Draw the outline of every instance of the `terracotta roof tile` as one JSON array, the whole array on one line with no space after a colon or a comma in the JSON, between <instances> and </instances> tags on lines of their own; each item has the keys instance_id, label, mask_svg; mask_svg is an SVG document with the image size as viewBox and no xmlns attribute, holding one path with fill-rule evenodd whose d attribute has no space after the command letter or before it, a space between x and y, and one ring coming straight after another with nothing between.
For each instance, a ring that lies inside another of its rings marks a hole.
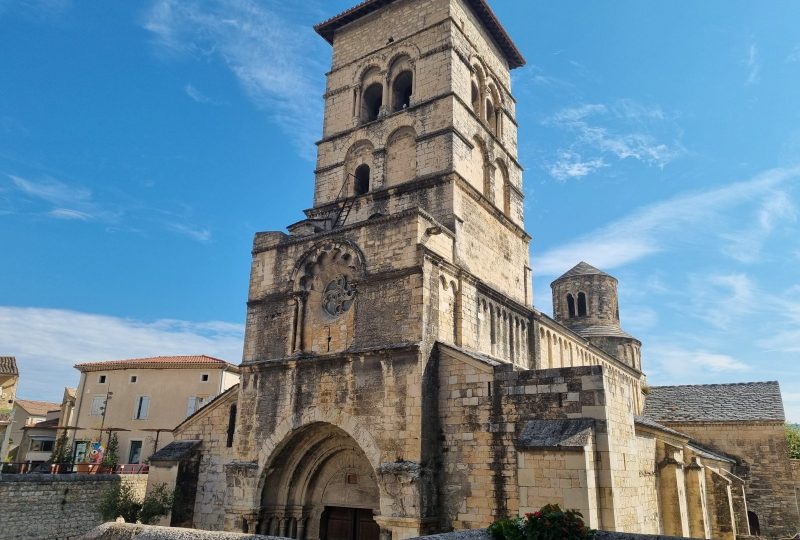
<instances>
[{"instance_id":1,"label":"terracotta roof tile","mask_svg":"<svg viewBox=\"0 0 800 540\"><path fill-rule=\"evenodd\" d=\"M0 356L0 374L5 375L18 375L18 371L16 363L15 357L11 356Z\"/></svg>"},{"instance_id":2,"label":"terracotta roof tile","mask_svg":"<svg viewBox=\"0 0 800 540\"><path fill-rule=\"evenodd\" d=\"M61 409L61 404L57 403L48 402L17 399L14 404L18 405L27 412L33 416L45 416L50 411Z\"/></svg>"},{"instance_id":3,"label":"terracotta roof tile","mask_svg":"<svg viewBox=\"0 0 800 540\"><path fill-rule=\"evenodd\" d=\"M238 367L223 360L205 355L184 355L182 356L164 356L118 360L95 362L81 363L74 366L78 370L85 372L120 369L141 368L151 368L174 369L196 367L211 367L228 368L238 372Z\"/></svg>"},{"instance_id":4,"label":"terracotta roof tile","mask_svg":"<svg viewBox=\"0 0 800 540\"><path fill-rule=\"evenodd\" d=\"M505 55L511 69L525 65L525 60L522 55L485 0L465 0L479 18ZM366 0L351 8L315 26L314 30L332 45L336 30L385 6L397 0Z\"/></svg>"}]
</instances>

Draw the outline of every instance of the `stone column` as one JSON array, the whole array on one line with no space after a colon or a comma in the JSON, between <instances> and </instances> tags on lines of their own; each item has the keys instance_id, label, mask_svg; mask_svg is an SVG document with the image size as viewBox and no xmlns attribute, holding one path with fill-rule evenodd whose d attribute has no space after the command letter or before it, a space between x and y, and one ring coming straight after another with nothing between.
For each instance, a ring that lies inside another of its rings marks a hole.
<instances>
[{"instance_id":1,"label":"stone column","mask_svg":"<svg viewBox=\"0 0 800 540\"><path fill-rule=\"evenodd\" d=\"M659 464L659 491L661 506L661 517L663 534L674 536L689 536L689 528L686 504L686 491L684 479L683 463L677 459L680 451L665 444L665 457Z\"/></svg>"},{"instance_id":2,"label":"stone column","mask_svg":"<svg viewBox=\"0 0 800 540\"><path fill-rule=\"evenodd\" d=\"M706 480L711 533L714 539L727 540L735 540L736 536L736 532L732 499L731 492L730 481L711 469L706 467Z\"/></svg>"},{"instance_id":3,"label":"stone column","mask_svg":"<svg viewBox=\"0 0 800 540\"><path fill-rule=\"evenodd\" d=\"M686 488L686 495L689 518L689 529L691 537L710 539L711 533L708 518L708 512L706 496L706 488L704 468L700 465L695 457L684 469Z\"/></svg>"}]
</instances>

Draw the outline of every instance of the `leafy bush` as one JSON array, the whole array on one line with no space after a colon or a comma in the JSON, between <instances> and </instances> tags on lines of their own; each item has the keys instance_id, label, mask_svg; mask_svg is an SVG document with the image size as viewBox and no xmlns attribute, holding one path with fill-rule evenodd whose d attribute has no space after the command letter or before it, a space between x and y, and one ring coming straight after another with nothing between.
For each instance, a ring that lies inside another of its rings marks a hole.
<instances>
[{"instance_id":1,"label":"leafy bush","mask_svg":"<svg viewBox=\"0 0 800 540\"><path fill-rule=\"evenodd\" d=\"M102 460L102 465L114 468L119 462L118 449L119 451L119 444L117 434L114 433L110 435L107 447Z\"/></svg>"},{"instance_id":2,"label":"leafy bush","mask_svg":"<svg viewBox=\"0 0 800 540\"><path fill-rule=\"evenodd\" d=\"M172 508L173 496L166 484L156 485L145 497L141 502L135 495L132 487L128 483L119 482L106 491L99 503L98 510L104 520L112 521L121 515L127 523L140 522L144 524L152 524L160 517L169 514Z\"/></svg>"},{"instance_id":3,"label":"leafy bush","mask_svg":"<svg viewBox=\"0 0 800 540\"><path fill-rule=\"evenodd\" d=\"M581 540L594 538L596 532L586 526L579 511L571 510L562 511L558 505L548 504L537 512L525 514L525 518L508 518L499 520L489 526L489 531L496 540Z\"/></svg>"},{"instance_id":4,"label":"leafy bush","mask_svg":"<svg viewBox=\"0 0 800 540\"><path fill-rule=\"evenodd\" d=\"M800 459L800 426L793 424L786 424L785 429L790 459Z\"/></svg>"}]
</instances>

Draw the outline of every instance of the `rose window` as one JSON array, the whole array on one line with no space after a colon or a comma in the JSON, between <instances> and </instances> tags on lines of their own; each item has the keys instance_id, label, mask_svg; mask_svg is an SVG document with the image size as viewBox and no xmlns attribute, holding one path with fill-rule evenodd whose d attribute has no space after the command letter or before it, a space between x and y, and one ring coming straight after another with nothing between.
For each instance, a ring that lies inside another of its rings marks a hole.
<instances>
[{"instance_id":1,"label":"rose window","mask_svg":"<svg viewBox=\"0 0 800 540\"><path fill-rule=\"evenodd\" d=\"M352 284L348 281L346 276L339 276L328 284L324 290L322 303L325 311L333 316L338 316L347 311L351 306L356 292Z\"/></svg>"}]
</instances>

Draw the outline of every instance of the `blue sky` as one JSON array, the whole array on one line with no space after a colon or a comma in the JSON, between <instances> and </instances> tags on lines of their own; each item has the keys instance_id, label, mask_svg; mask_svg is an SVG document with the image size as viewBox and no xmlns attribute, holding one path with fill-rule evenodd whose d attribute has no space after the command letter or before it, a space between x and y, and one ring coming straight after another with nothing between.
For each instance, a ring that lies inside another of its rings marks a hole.
<instances>
[{"instance_id":1,"label":"blue sky","mask_svg":"<svg viewBox=\"0 0 800 540\"><path fill-rule=\"evenodd\" d=\"M76 362L156 354L205 353L239 362L253 232L280 229L297 220L312 201L314 142L321 133L321 98L331 50L310 26L354 4L349 1L200 0L82 3L65 0L0 0L0 305L0 353L16 355L22 371L21 398L58 400L63 386L77 383ZM800 35L796 31L800 5L795 1L616 2L493 0L491 4L529 63L512 75L520 129L520 160L525 165L526 225L532 235L535 305L550 313L550 281L582 259L619 277L622 325L644 342L643 364L653 385L779 379L790 419L800 421L800 241L797 218L800 175Z\"/></svg>"}]
</instances>

